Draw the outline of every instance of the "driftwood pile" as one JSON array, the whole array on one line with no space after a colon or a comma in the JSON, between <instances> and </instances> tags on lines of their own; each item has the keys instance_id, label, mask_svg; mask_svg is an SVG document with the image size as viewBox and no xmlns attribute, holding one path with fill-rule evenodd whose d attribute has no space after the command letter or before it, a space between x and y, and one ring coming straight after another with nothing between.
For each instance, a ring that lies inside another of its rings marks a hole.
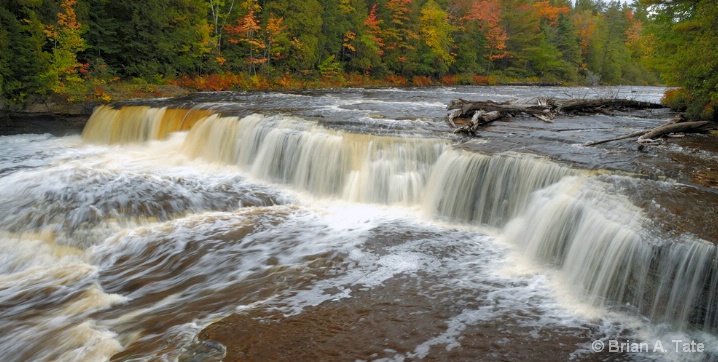
<instances>
[{"instance_id":1,"label":"driftwood pile","mask_svg":"<svg viewBox=\"0 0 718 362\"><path fill-rule=\"evenodd\" d=\"M460 99L452 101L447 108L449 112L447 118L447 122L456 129L454 133L463 133L475 135L479 127L500 119L513 118L522 115L530 115L540 119L546 122L551 122L555 118L557 106L555 98L536 98L532 100L496 102L491 100L485 101L471 101Z\"/></svg>"},{"instance_id":2,"label":"driftwood pile","mask_svg":"<svg viewBox=\"0 0 718 362\"><path fill-rule=\"evenodd\" d=\"M607 99L568 99L544 98L539 97L527 100L498 102L492 101L471 101L460 99L452 101L447 108L449 112L446 118L447 123L455 129L453 133L460 133L475 136L481 127L495 121L509 119L522 116L534 117L545 122L552 122L557 115L562 114L574 115L599 114L612 115L616 112L622 112L634 110L665 108L661 105L655 103L613 98ZM638 142L645 143L668 134L682 132L703 132L715 126L715 124L707 121L689 122L680 114L661 126L605 140L590 142L585 145L590 146L634 137L638 137Z\"/></svg>"}]
</instances>

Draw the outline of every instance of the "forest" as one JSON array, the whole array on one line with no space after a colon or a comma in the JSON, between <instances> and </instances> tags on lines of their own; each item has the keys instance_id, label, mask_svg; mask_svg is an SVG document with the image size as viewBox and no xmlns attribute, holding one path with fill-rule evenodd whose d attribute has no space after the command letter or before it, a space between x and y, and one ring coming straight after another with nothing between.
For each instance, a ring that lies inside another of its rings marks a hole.
<instances>
[{"instance_id":1,"label":"forest","mask_svg":"<svg viewBox=\"0 0 718 362\"><path fill-rule=\"evenodd\" d=\"M71 101L94 99L108 101L110 97L103 91L107 85L119 82L134 84L171 84L197 90L220 90L294 88L314 86L356 86L382 84L402 85L528 83L559 83L567 85L656 84L675 86L665 96L666 103L695 117L716 119L718 100L718 49L715 41L718 31L718 6L714 0L643 0L632 3L596 0L302 0L6 0L0 2L0 89L3 103L18 105L48 94L63 95Z\"/></svg>"}]
</instances>

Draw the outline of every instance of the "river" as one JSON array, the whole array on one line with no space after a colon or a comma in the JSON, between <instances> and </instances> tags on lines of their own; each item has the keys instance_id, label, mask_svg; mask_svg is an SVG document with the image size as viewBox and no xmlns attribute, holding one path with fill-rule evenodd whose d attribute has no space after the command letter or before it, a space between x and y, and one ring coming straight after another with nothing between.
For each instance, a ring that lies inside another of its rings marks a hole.
<instances>
[{"instance_id":1,"label":"river","mask_svg":"<svg viewBox=\"0 0 718 362\"><path fill-rule=\"evenodd\" d=\"M127 101L97 108L80 136L22 135L0 137L0 352L2 361L139 361L300 360L622 360L718 360L718 219L718 191L710 182L718 167L715 136L697 135L639 149L632 140L588 148L581 144L661 124L671 116L664 109L612 115L560 117L551 125L529 117L495 123L474 139L454 135L443 120L446 104L455 98L504 100L542 96L583 98L620 97L657 102L665 89L652 87L575 88L465 87L358 89L286 92L198 93L183 98Z\"/></svg>"}]
</instances>

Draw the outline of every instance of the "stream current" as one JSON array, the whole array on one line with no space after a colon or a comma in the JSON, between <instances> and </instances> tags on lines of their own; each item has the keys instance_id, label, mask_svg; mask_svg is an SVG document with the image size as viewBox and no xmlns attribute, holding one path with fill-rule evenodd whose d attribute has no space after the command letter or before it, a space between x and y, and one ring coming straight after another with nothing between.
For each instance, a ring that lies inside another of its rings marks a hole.
<instances>
[{"instance_id":1,"label":"stream current","mask_svg":"<svg viewBox=\"0 0 718 362\"><path fill-rule=\"evenodd\" d=\"M198 93L185 98L125 102L97 108L80 136L25 135L0 137L0 357L4 361L218 361L225 357L238 360L637 360L718 360L718 260L716 254L718 191L695 180L718 167L718 151L695 146L702 138L649 147L640 153L629 140L602 148L581 146L587 141L610 137L662 123L671 116L665 110L610 116L559 117L552 125L528 117L494 124L476 139L456 137L443 121L446 103L455 98L505 100L536 96L575 97L623 97L657 102L664 89L645 87L593 88L458 87L446 88L311 91L284 93Z\"/></svg>"}]
</instances>

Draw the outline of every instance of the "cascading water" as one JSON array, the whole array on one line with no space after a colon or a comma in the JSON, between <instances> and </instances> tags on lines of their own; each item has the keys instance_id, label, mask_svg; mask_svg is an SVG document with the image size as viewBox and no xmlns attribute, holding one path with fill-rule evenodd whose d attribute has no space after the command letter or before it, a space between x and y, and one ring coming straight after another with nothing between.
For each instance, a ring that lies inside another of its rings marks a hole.
<instances>
[{"instance_id":1,"label":"cascading water","mask_svg":"<svg viewBox=\"0 0 718 362\"><path fill-rule=\"evenodd\" d=\"M621 329L658 329L713 340L718 324L718 258L715 245L685 233L678 239L663 232L615 186L630 176L613 176L570 168L541 157L513 152L476 153L441 137L360 134L288 114L236 116L201 109L146 106L98 107L80 138L15 140L26 145L29 156L10 152L8 166L0 162L0 261L0 301L7 306L0 328L0 353L12 360L102 360L114 355L117 360L186 359L219 360L228 350L196 340L201 328L236 311L270 326L275 318L318 318L313 323L343 322L299 334L321 333L322 328L341 336L346 325L368 323L367 331L383 331L382 341L403 341L349 358L419 358L434 356L438 345L455 352L459 345L475 358L469 344L503 334L518 352L517 359L533 358L541 340L532 342L533 334L548 330L571 356L586 357L586 340L638 335ZM646 318L650 323L625 325L571 312L553 296L567 291L582 303L602 310L600 318ZM514 253L537 265L530 273L504 273ZM414 332L391 336L392 322L414 325ZM367 337L366 345L374 344L374 332L360 337L354 331L343 350ZM35 152L31 142L57 150L47 154ZM650 355L650 358L688 359L685 354ZM15 337L42 336L34 342L16 343ZM340 302L339 312L321 309ZM367 311L365 304L387 296ZM718 355L709 345L707 358ZM393 310L394 316L383 316L383 310ZM351 322L352 312L363 317Z\"/></svg>"},{"instance_id":2,"label":"cascading water","mask_svg":"<svg viewBox=\"0 0 718 362\"><path fill-rule=\"evenodd\" d=\"M635 207L623 196L609 193L603 182L593 178L568 177L534 194L524 213L510 222L505 229L506 239L522 248L535 260L557 266L568 286L579 288L589 301L597 305L615 306L643 314L657 323L668 322L685 329L690 324L710 331L716 329L716 298L718 294L716 245L687 237L683 240L664 240L646 227L648 221L641 210Z\"/></svg>"},{"instance_id":3,"label":"cascading water","mask_svg":"<svg viewBox=\"0 0 718 362\"><path fill-rule=\"evenodd\" d=\"M430 169L446 146L445 142L433 139L413 139L371 136L332 131L283 117L268 117L252 115L244 118L214 116L206 118L188 134L183 150L191 157L201 157L209 161L235 164L248 170L252 176L266 181L290 185L298 189L308 191L317 196L341 197L350 201L363 202L416 204L422 196Z\"/></svg>"},{"instance_id":4,"label":"cascading water","mask_svg":"<svg viewBox=\"0 0 718 362\"><path fill-rule=\"evenodd\" d=\"M246 166L256 178L293 186L320 196L333 195L355 202L400 203L410 205L420 203L429 215L456 221L482 224L499 228L513 220L503 233L509 242L526 248L526 253L535 259L556 265L565 273L569 284L583 288L589 302L599 305L615 304L634 309L658 322L669 321L684 327L692 320L712 330L716 313L711 303L716 297L716 284L709 276L715 274L716 255L715 246L699 241L672 242L658 240L643 229L644 217L628 200L610 194L592 177L567 177L579 172L536 157L517 154L490 156L454 149L439 140L368 136L333 132L295 120L254 115L244 118L214 116L206 118L188 136L184 149L190 156ZM657 242L666 247L659 253Z\"/></svg>"},{"instance_id":5,"label":"cascading water","mask_svg":"<svg viewBox=\"0 0 718 362\"><path fill-rule=\"evenodd\" d=\"M207 110L195 109L182 109L154 108L147 106L128 106L117 109L107 106L100 106L95 110L84 128L83 137L87 141L106 144L119 144L159 139L164 138L173 132L191 129L195 122L213 113Z\"/></svg>"},{"instance_id":6,"label":"cascading water","mask_svg":"<svg viewBox=\"0 0 718 362\"><path fill-rule=\"evenodd\" d=\"M484 224L495 227L500 227L513 218L524 208L531 193L557 182L564 177L578 172L529 155L510 154L490 157L459 150L449 150L441 155L433 170L424 204L428 211L451 220Z\"/></svg>"}]
</instances>

